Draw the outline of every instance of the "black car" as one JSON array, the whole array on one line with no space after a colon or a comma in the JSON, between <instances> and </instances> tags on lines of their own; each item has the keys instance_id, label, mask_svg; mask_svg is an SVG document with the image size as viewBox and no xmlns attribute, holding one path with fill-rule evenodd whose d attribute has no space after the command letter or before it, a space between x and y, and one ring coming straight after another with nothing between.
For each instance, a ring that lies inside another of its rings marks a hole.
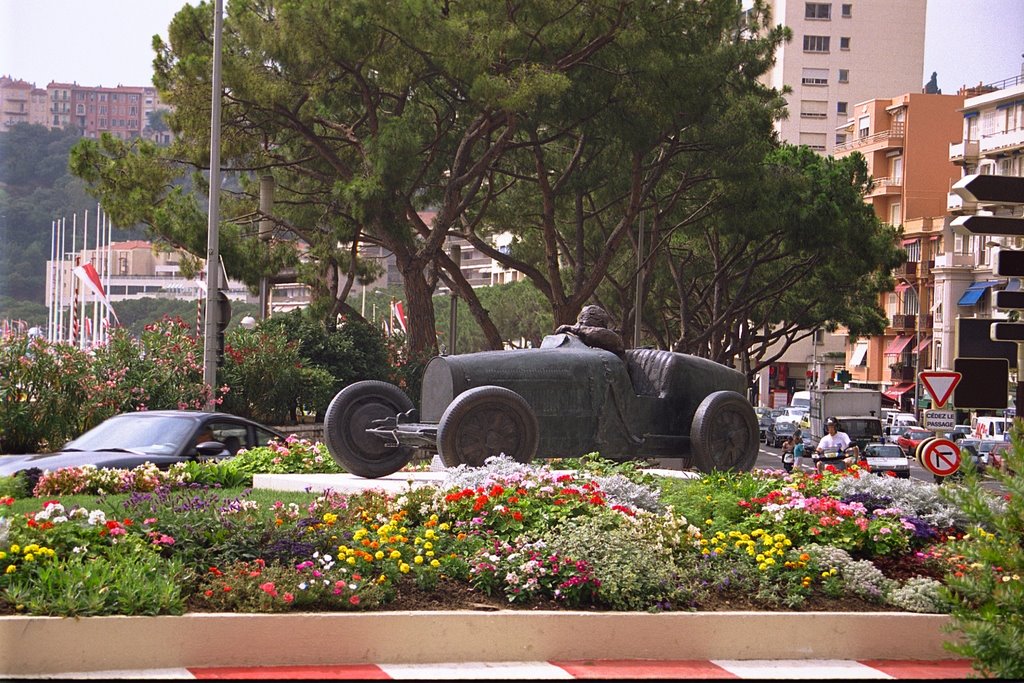
<instances>
[{"instance_id":1,"label":"black car","mask_svg":"<svg viewBox=\"0 0 1024 683\"><path fill-rule=\"evenodd\" d=\"M766 443L774 447L781 447L788 437L795 435L796 430L801 429L797 423L787 419L781 419L774 422L767 434Z\"/></svg>"},{"instance_id":2,"label":"black car","mask_svg":"<svg viewBox=\"0 0 1024 683\"><path fill-rule=\"evenodd\" d=\"M216 460L232 456L241 449L267 445L272 439L285 440L284 434L245 418L222 413L168 410L124 413L111 417L67 444L56 453L0 456L0 475L8 476L20 471L36 468L43 471L55 471L60 468L90 465L105 468L130 469L150 461L163 471L176 463L194 460Z\"/></svg>"},{"instance_id":3,"label":"black car","mask_svg":"<svg viewBox=\"0 0 1024 683\"><path fill-rule=\"evenodd\" d=\"M754 408L746 397L747 382L744 373L704 358L656 349L630 349L621 354L588 346L572 334L547 335L539 349L492 351L435 357L428 362L422 380L420 410L415 410L412 401L398 386L376 381L355 382L335 396L325 414L325 440L333 458L348 471L367 478L386 476L401 469L418 449L439 454L446 466L482 466L488 457L502 454L523 463L535 458L578 457L594 451L614 461L647 457L679 457L702 472L752 469L758 455L758 427Z\"/></svg>"}]
</instances>

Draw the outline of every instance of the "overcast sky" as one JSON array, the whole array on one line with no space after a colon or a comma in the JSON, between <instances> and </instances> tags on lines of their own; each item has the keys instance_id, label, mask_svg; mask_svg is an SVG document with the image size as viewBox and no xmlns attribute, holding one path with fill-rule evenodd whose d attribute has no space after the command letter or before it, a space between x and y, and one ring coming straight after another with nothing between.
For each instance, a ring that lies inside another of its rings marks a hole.
<instances>
[{"instance_id":1,"label":"overcast sky","mask_svg":"<svg viewBox=\"0 0 1024 683\"><path fill-rule=\"evenodd\" d=\"M186 4L183 0L0 0L0 74L23 79L44 88L49 81L74 82L88 86L149 85L152 74L152 35L166 36L168 24L176 11ZM925 57L922 85L929 80L933 71L938 73L938 84L944 94L954 94L963 85L995 82L1020 74L1024 50L1024 0L928 0Z\"/></svg>"}]
</instances>

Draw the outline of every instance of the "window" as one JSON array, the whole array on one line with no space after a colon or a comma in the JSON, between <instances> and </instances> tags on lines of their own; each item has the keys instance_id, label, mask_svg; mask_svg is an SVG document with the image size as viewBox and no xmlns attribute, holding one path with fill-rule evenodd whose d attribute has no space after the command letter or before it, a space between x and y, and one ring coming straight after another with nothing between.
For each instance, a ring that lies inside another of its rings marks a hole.
<instances>
[{"instance_id":1,"label":"window","mask_svg":"<svg viewBox=\"0 0 1024 683\"><path fill-rule=\"evenodd\" d=\"M846 143L847 139L847 135L844 133L836 133L836 145L841 145Z\"/></svg>"},{"instance_id":2,"label":"window","mask_svg":"<svg viewBox=\"0 0 1024 683\"><path fill-rule=\"evenodd\" d=\"M810 86L826 86L828 83L828 69L806 68L802 68L802 84Z\"/></svg>"},{"instance_id":3,"label":"window","mask_svg":"<svg viewBox=\"0 0 1024 683\"><path fill-rule=\"evenodd\" d=\"M813 3L809 2L805 4L805 19L829 20L831 17L831 3Z\"/></svg>"},{"instance_id":4,"label":"window","mask_svg":"<svg viewBox=\"0 0 1024 683\"><path fill-rule=\"evenodd\" d=\"M858 120L858 137L862 138L867 137L870 133L870 116L861 116Z\"/></svg>"},{"instance_id":5,"label":"window","mask_svg":"<svg viewBox=\"0 0 1024 683\"><path fill-rule=\"evenodd\" d=\"M841 4L841 16L844 18L852 18L852 4Z\"/></svg>"},{"instance_id":6,"label":"window","mask_svg":"<svg viewBox=\"0 0 1024 683\"><path fill-rule=\"evenodd\" d=\"M838 101L837 104L837 114L842 115L847 115L848 111L848 103L844 101Z\"/></svg>"},{"instance_id":7,"label":"window","mask_svg":"<svg viewBox=\"0 0 1024 683\"><path fill-rule=\"evenodd\" d=\"M815 151L825 151L826 139L826 135L823 133L815 133L801 132L799 136L799 144L804 145Z\"/></svg>"},{"instance_id":8,"label":"window","mask_svg":"<svg viewBox=\"0 0 1024 683\"><path fill-rule=\"evenodd\" d=\"M81 116L85 114L85 105L83 104L76 104L76 114Z\"/></svg>"},{"instance_id":9,"label":"window","mask_svg":"<svg viewBox=\"0 0 1024 683\"><path fill-rule=\"evenodd\" d=\"M821 100L801 100L801 118L823 119L827 117L827 101Z\"/></svg>"},{"instance_id":10,"label":"window","mask_svg":"<svg viewBox=\"0 0 1024 683\"><path fill-rule=\"evenodd\" d=\"M850 50L850 37L840 37L840 50Z\"/></svg>"},{"instance_id":11,"label":"window","mask_svg":"<svg viewBox=\"0 0 1024 683\"><path fill-rule=\"evenodd\" d=\"M825 36L805 35L803 41L803 51L808 52L826 53L829 52L830 40L830 36Z\"/></svg>"},{"instance_id":12,"label":"window","mask_svg":"<svg viewBox=\"0 0 1024 683\"><path fill-rule=\"evenodd\" d=\"M898 226L902 224L901 217L901 202L893 202L890 207L889 216L889 223L894 226Z\"/></svg>"},{"instance_id":13,"label":"window","mask_svg":"<svg viewBox=\"0 0 1024 683\"><path fill-rule=\"evenodd\" d=\"M841 83L849 83L849 70L845 69L838 69L838 81Z\"/></svg>"},{"instance_id":14,"label":"window","mask_svg":"<svg viewBox=\"0 0 1024 683\"><path fill-rule=\"evenodd\" d=\"M901 156L895 157L891 160L890 171L890 176L898 182L902 180L903 164L903 160Z\"/></svg>"},{"instance_id":15,"label":"window","mask_svg":"<svg viewBox=\"0 0 1024 683\"><path fill-rule=\"evenodd\" d=\"M907 253L907 261L913 263L920 262L921 246L920 240L916 240L903 246Z\"/></svg>"}]
</instances>

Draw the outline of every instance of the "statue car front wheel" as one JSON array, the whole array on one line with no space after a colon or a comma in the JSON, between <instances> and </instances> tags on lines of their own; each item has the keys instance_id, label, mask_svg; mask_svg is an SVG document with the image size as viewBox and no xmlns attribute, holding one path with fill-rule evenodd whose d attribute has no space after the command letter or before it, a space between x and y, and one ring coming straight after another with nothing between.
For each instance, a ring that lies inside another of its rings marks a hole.
<instances>
[{"instance_id":1,"label":"statue car front wheel","mask_svg":"<svg viewBox=\"0 0 1024 683\"><path fill-rule=\"evenodd\" d=\"M698 470L707 473L718 470L749 471L756 463L759 447L757 416L748 400L740 394L730 391L718 391L710 394L700 403L692 419L690 438L693 461Z\"/></svg>"},{"instance_id":2,"label":"statue car front wheel","mask_svg":"<svg viewBox=\"0 0 1024 683\"><path fill-rule=\"evenodd\" d=\"M535 413L523 397L511 390L496 386L484 386L470 389L458 395L448 406L438 423L437 440L439 454L447 468L460 465L482 466L488 457L503 454L519 462L529 463L536 454L539 442L539 427Z\"/></svg>"},{"instance_id":3,"label":"statue car front wheel","mask_svg":"<svg viewBox=\"0 0 1024 683\"><path fill-rule=\"evenodd\" d=\"M384 382L368 380L354 383L346 387L334 397L326 411L324 425L325 439L332 458L349 472L365 478L376 478L396 472L409 462L415 449L410 446L398 446L386 443L384 439L366 431L375 420L392 417L410 410L414 407L410 398L396 386Z\"/></svg>"}]
</instances>

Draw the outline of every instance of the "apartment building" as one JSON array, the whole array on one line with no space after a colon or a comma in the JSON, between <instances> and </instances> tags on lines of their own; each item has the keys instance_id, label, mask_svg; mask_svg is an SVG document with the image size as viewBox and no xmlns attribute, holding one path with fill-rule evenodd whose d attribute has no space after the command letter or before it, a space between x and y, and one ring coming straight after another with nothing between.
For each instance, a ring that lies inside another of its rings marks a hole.
<instances>
[{"instance_id":1,"label":"apartment building","mask_svg":"<svg viewBox=\"0 0 1024 683\"><path fill-rule=\"evenodd\" d=\"M789 117L775 124L781 139L792 144L803 144L824 154L831 154L835 146L846 141L848 133L836 129L845 125L854 103L866 101L880 93L919 92L923 85L926 0L852 0L844 2L773 0L773 22L788 26L793 32L792 41L778 49L775 66L765 79L766 83L778 89L788 86L792 91L787 97Z\"/></svg>"},{"instance_id":2,"label":"apartment building","mask_svg":"<svg viewBox=\"0 0 1024 683\"><path fill-rule=\"evenodd\" d=\"M1018 280L994 276L993 261L995 251L1002 248L1024 249L1024 238L965 234L954 231L948 226L952 218L984 211L1003 216L1024 217L1024 206L977 205L964 202L958 194L950 193L946 204L951 215L945 222L941 253L937 256L934 271L935 284L934 337L934 366L938 369L952 369L954 359L959 356L963 340L956 335L961 318L1003 319L1008 313L992 308L990 292L1001 289L1019 289L1023 284ZM960 138L948 146L949 160L961 168L962 175L983 174L1024 177L1024 68L1021 74L995 83L964 89L965 99L961 110L962 126ZM1011 352L1009 360L1012 368L1016 366L1016 359Z\"/></svg>"},{"instance_id":3,"label":"apartment building","mask_svg":"<svg viewBox=\"0 0 1024 683\"><path fill-rule=\"evenodd\" d=\"M848 351L847 366L853 384L881 389L891 401L911 410L917 371L930 367L930 358L934 280L932 271L937 253L941 253L943 228L950 186L960 177L960 170L949 158L947 147L961 136L963 95L908 93L892 98L878 98L854 104L849 110L849 120L840 130L847 140L835 147L834 156L839 159L857 151L864 156L874 183L865 198L881 221L903 228L902 245L908 256L907 262L894 274L897 283L895 291L883 295L880 302L890 322L884 334L859 341Z\"/></svg>"},{"instance_id":4,"label":"apartment building","mask_svg":"<svg viewBox=\"0 0 1024 683\"><path fill-rule=\"evenodd\" d=\"M12 78L8 76L0 76L0 132L7 132L12 126L23 123L46 125L48 103L46 90L39 88L23 80Z\"/></svg>"}]
</instances>

